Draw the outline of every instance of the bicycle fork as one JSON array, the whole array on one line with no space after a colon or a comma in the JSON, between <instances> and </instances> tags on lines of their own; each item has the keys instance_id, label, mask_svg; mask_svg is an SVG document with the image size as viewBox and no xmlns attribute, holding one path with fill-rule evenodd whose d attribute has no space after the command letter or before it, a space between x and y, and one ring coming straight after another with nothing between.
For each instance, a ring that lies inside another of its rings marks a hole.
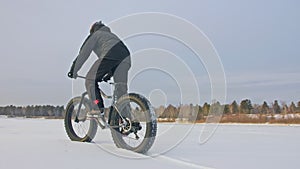
<instances>
[{"instance_id":1,"label":"bicycle fork","mask_svg":"<svg viewBox=\"0 0 300 169\"><path fill-rule=\"evenodd\" d=\"M79 118L78 118L80 114L81 109L84 99L87 94L87 92L84 92L81 97L80 103L79 104L78 109L76 113L75 120L73 120L77 123L79 122ZM87 114L87 116L86 114L87 118L93 119L96 120L96 121L101 128L104 129L105 127L105 120L101 120L104 122L101 123L99 119L99 116L95 115L91 115L91 116Z\"/></svg>"},{"instance_id":2,"label":"bicycle fork","mask_svg":"<svg viewBox=\"0 0 300 169\"><path fill-rule=\"evenodd\" d=\"M84 92L81 97L80 103L78 107L78 109L76 113L75 122L78 123L79 121L78 117L79 117L80 112L84 99L84 98L87 94L87 92Z\"/></svg>"}]
</instances>

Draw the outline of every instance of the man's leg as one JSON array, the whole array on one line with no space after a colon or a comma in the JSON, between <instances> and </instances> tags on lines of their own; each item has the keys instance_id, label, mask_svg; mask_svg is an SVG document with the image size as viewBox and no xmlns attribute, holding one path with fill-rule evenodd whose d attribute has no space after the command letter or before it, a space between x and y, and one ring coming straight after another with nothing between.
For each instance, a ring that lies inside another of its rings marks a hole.
<instances>
[{"instance_id":1,"label":"man's leg","mask_svg":"<svg viewBox=\"0 0 300 169\"><path fill-rule=\"evenodd\" d=\"M116 62L112 60L102 59L104 60L97 60L93 65L89 71L86 77L85 85L90 99L93 103L93 108L96 109L98 108L103 110L104 106L103 100L101 96L99 87L98 83L101 82L101 81L105 74L109 72L113 67L116 67Z\"/></svg>"},{"instance_id":2,"label":"man's leg","mask_svg":"<svg viewBox=\"0 0 300 169\"><path fill-rule=\"evenodd\" d=\"M129 63L123 61L123 62L120 63L116 69L113 76L114 78L115 85L114 96L118 99L122 96L126 94L127 94L128 90L127 84L128 80L128 72L130 68L130 64L127 64ZM126 106L122 108L121 112L122 116L128 118L133 119L132 117L130 105L128 100L128 103L125 103Z\"/></svg>"},{"instance_id":3,"label":"man's leg","mask_svg":"<svg viewBox=\"0 0 300 169\"><path fill-rule=\"evenodd\" d=\"M105 106L103 104L103 99L97 94L100 93L98 82L96 77L98 69L101 63L101 60L97 60L92 66L88 72L86 76L85 84L86 88L89 98L93 103L92 108L95 109ZM98 106L95 106L96 105Z\"/></svg>"},{"instance_id":4,"label":"man's leg","mask_svg":"<svg viewBox=\"0 0 300 169\"><path fill-rule=\"evenodd\" d=\"M114 73L113 78L114 76L114 82L116 83L115 88L114 94L117 99L119 98L123 95L127 93L128 89L127 85L128 81L128 72L130 68L130 64L127 64L129 63L123 61L123 62L120 63L115 70Z\"/></svg>"}]
</instances>

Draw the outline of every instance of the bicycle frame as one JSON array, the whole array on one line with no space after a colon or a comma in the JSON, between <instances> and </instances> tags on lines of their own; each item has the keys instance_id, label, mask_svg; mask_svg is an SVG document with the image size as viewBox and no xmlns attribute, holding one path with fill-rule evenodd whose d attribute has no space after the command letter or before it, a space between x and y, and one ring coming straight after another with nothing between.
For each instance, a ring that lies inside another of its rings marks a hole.
<instances>
[{"instance_id":1,"label":"bicycle frame","mask_svg":"<svg viewBox=\"0 0 300 169\"><path fill-rule=\"evenodd\" d=\"M116 101L115 95L110 96L106 94L100 89L99 88L101 96L106 99L112 99L111 106L109 108L109 115L107 124L110 124L111 120L112 113L114 109L115 109L123 120L124 120L119 111L115 105ZM85 96L89 94L86 92L84 92L81 96L81 100L79 105L77 113L76 112L75 122L79 122L78 117L80 113L81 107L83 103ZM99 123L101 128L103 129L106 127L104 126L100 123ZM81 78L86 79L86 77L80 76L77 77ZM117 83L110 83L112 82L108 83L111 85L115 85Z\"/></svg>"}]
</instances>

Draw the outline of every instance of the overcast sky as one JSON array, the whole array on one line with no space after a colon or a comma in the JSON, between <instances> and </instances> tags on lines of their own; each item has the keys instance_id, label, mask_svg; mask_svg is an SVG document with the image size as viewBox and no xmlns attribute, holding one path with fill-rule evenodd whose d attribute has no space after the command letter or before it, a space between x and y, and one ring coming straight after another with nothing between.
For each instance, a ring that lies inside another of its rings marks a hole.
<instances>
[{"instance_id":1,"label":"overcast sky","mask_svg":"<svg viewBox=\"0 0 300 169\"><path fill-rule=\"evenodd\" d=\"M160 1L156 0L150 1L133 0L129 1L117 1L113 0L105 1L94 0L90 1L64 1L54 0L50 1L30 0L0 0L0 9L1 24L0 31L0 75L1 81L0 96L0 105L7 105L11 104L20 105L50 104L63 105L72 97L72 81L65 76L69 68L89 30L90 25L95 21L101 20L105 23L109 23L121 17L135 13L144 12L161 12L171 14L185 19L199 28L210 40L216 49L223 64L227 85L227 102L229 103L235 100L240 101L245 98L249 98L255 103L261 103L265 100L269 103L276 99L284 102L300 101L300 21L300 2L296 0L248 0L204 1L200 0L188 1ZM177 44L161 37L144 36L125 41L132 52L145 48L160 48L168 50ZM201 97L201 104L210 99L209 83L204 67L190 63L190 67L196 75ZM143 91L142 88L147 88L146 81L142 77L134 79L138 81L131 88L149 97L154 91L154 98L162 95L161 91L148 89ZM178 89L171 90L166 87L168 82L161 85L167 98L165 104L170 103L174 104L178 103L177 96L171 94ZM180 58L190 54L187 52L175 51ZM151 80L160 79L159 75ZM154 77L155 72L148 76Z\"/></svg>"}]
</instances>

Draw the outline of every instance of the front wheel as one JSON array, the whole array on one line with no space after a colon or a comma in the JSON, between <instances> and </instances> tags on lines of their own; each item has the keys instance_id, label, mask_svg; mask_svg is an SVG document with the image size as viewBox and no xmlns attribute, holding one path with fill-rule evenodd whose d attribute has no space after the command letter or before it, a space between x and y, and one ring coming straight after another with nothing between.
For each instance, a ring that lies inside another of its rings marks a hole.
<instances>
[{"instance_id":1,"label":"front wheel","mask_svg":"<svg viewBox=\"0 0 300 169\"><path fill-rule=\"evenodd\" d=\"M157 130L157 122L156 118L155 113L149 101L144 97L138 94L131 93L123 96L119 98L117 102L114 106L114 110L111 119L110 123L112 136L113 140L117 147L122 148L136 152L141 153L145 153L150 149L154 142Z\"/></svg>"},{"instance_id":2,"label":"front wheel","mask_svg":"<svg viewBox=\"0 0 300 169\"><path fill-rule=\"evenodd\" d=\"M87 117L88 112L91 110L90 105L88 99L84 98L83 98L81 107L80 105L82 97L76 97L72 99L71 99L68 104L66 108L64 123L65 125L65 129L68 136L72 141L89 142L95 137L97 130L97 122L95 119Z\"/></svg>"}]
</instances>

